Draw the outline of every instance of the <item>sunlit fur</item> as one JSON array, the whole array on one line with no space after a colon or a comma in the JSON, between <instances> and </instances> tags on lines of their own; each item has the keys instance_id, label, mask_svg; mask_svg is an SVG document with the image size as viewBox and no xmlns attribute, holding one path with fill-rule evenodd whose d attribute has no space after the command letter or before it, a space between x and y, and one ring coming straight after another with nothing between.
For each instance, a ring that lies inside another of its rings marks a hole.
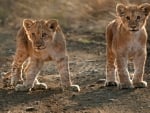
<instances>
[{"instance_id":1,"label":"sunlit fur","mask_svg":"<svg viewBox=\"0 0 150 113\"><path fill-rule=\"evenodd\" d=\"M16 40L17 44L16 49L16 51L12 65L11 76L11 85L16 86L15 89L18 91L27 91L31 89L31 88L38 87L46 89L47 87L46 83L41 83L37 80L37 76L41 69L45 61L49 61L52 60L56 62L56 65L58 70L61 77L61 84L63 88L63 89L70 88L68 87L74 88L79 91L80 90L78 85L72 85L70 77L70 73L69 69L68 58L66 48L66 42L62 31L59 24L58 24L57 20L36 20L26 19L23 21L23 25L21 28L18 32ZM22 67L23 63L28 59L28 63L24 70L25 72L25 79L22 78L22 71L23 71ZM21 82L19 81L23 81L23 84L17 84Z\"/></svg>"},{"instance_id":2,"label":"sunlit fur","mask_svg":"<svg viewBox=\"0 0 150 113\"><path fill-rule=\"evenodd\" d=\"M150 6L147 2L143 4L139 5L132 5L126 6L122 4L118 4L116 8L117 13L117 17L114 21L110 22L108 26L107 25L106 36L106 41L107 45L106 49L107 53L106 76L106 81L105 86L117 85L121 88L145 87L147 86L147 84L143 79L144 70L147 53L146 48L147 37L147 33L145 27L148 16L149 16ZM130 78L128 70L128 58L132 59L134 67L134 74L132 78Z\"/></svg>"}]
</instances>

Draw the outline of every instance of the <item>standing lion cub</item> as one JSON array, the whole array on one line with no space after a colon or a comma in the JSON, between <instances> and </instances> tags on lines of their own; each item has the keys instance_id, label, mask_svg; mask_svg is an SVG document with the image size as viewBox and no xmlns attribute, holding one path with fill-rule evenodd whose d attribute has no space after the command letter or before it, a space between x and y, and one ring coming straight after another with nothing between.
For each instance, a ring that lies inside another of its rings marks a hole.
<instances>
[{"instance_id":1,"label":"standing lion cub","mask_svg":"<svg viewBox=\"0 0 150 113\"><path fill-rule=\"evenodd\" d=\"M148 18L150 10L150 4L146 3L139 5L132 5L126 6L122 4L118 4L116 8L117 14L117 18L108 25L106 33L106 39L107 45L106 49L107 53L106 80L105 85L108 86L114 86L119 85L120 89L129 88L134 88L132 87L138 88L142 88L147 87L147 82L143 81L143 77L145 64L147 53L146 49L147 37L147 33L145 28L146 22ZM134 74L132 78L130 78L128 70L128 58L132 59L134 67ZM118 80L117 77L117 73L118 75Z\"/></svg>"},{"instance_id":2,"label":"standing lion cub","mask_svg":"<svg viewBox=\"0 0 150 113\"><path fill-rule=\"evenodd\" d=\"M47 85L44 83L40 83L37 78L38 74L40 71L45 61L49 61L51 60L55 61L59 72L61 77L61 84L64 90L65 89L72 89L77 91L81 90L80 89L78 85L72 85L70 77L69 67L68 62L68 58L66 50L66 44L64 36L62 31L57 21L55 20L37 20L25 19L23 22L23 26L19 31L17 37L17 44L16 51L14 59L12 66L11 75L11 85L16 86L15 89L17 91L27 91L34 87L39 88L47 88ZM28 64L25 68L25 80L23 80L22 75L22 67L23 63L28 59L29 59ZM17 84L21 81L23 81L23 84Z\"/></svg>"}]
</instances>

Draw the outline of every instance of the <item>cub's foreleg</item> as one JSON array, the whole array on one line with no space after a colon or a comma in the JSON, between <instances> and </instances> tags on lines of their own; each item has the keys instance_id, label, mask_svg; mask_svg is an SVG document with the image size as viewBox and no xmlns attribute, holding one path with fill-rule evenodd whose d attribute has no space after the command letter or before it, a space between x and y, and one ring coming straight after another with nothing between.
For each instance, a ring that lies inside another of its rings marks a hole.
<instances>
[{"instance_id":1,"label":"cub's foreleg","mask_svg":"<svg viewBox=\"0 0 150 113\"><path fill-rule=\"evenodd\" d=\"M17 43L16 47L16 51L12 65L11 74L11 85L16 85L18 83L23 81L22 74L22 65L27 58L28 58L27 43L26 36L25 32L23 28L21 28L18 32L16 39L16 43Z\"/></svg>"},{"instance_id":2,"label":"cub's foreleg","mask_svg":"<svg viewBox=\"0 0 150 113\"><path fill-rule=\"evenodd\" d=\"M66 57L63 57L59 59L56 61L58 70L61 77L61 84L64 90L67 89L75 91L80 91L80 89L78 85L74 85L71 83L71 79L70 74L68 60L68 56L64 56Z\"/></svg>"},{"instance_id":3,"label":"cub's foreleg","mask_svg":"<svg viewBox=\"0 0 150 113\"><path fill-rule=\"evenodd\" d=\"M25 76L26 74L26 80L22 83L24 84L18 84L15 89L17 91L27 91L32 90L30 89L34 87L34 84L39 84L39 83L36 78L43 65L43 61L35 59L30 58L32 59L29 60L29 64L27 68L26 69ZM47 87L45 84L44 85Z\"/></svg>"},{"instance_id":4,"label":"cub's foreleg","mask_svg":"<svg viewBox=\"0 0 150 113\"><path fill-rule=\"evenodd\" d=\"M145 81L143 81L143 77L145 65L146 58L147 54L146 55L146 50L147 49L143 50L140 52L138 53L140 54L137 54L134 60L134 68L135 70L133 80L134 87L138 88L142 88L147 87L147 82Z\"/></svg>"},{"instance_id":5,"label":"cub's foreleg","mask_svg":"<svg viewBox=\"0 0 150 113\"><path fill-rule=\"evenodd\" d=\"M21 82L23 82L22 73L22 65L27 58L28 57L23 50L17 50L16 54L15 55L14 60L12 64L11 75L11 85L15 86L17 84Z\"/></svg>"},{"instance_id":6,"label":"cub's foreleg","mask_svg":"<svg viewBox=\"0 0 150 113\"><path fill-rule=\"evenodd\" d=\"M106 44L107 42L106 49L106 79L105 86L117 86L118 82L117 82L115 64L115 55L112 50L113 35L110 25L107 27L106 34Z\"/></svg>"},{"instance_id":7,"label":"cub's foreleg","mask_svg":"<svg viewBox=\"0 0 150 113\"><path fill-rule=\"evenodd\" d=\"M106 79L105 86L117 86L118 82L116 76L116 71L115 67L116 69L115 64L115 57L111 49L112 48L107 47L107 54L106 61L107 59L106 64Z\"/></svg>"},{"instance_id":8,"label":"cub's foreleg","mask_svg":"<svg viewBox=\"0 0 150 113\"><path fill-rule=\"evenodd\" d=\"M120 82L119 80L120 83L119 84L120 89L124 89L133 88L133 85L129 75L128 68L128 64L127 60L128 62L128 58L125 54L121 53L118 53L116 60L117 65L117 69L119 77Z\"/></svg>"}]
</instances>

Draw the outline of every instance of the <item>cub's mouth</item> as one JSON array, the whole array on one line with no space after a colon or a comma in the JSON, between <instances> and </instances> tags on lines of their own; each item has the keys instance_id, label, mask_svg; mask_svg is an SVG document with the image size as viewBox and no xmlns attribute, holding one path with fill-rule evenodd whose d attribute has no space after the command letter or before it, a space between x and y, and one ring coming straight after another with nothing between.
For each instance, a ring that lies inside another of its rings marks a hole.
<instances>
[{"instance_id":1,"label":"cub's mouth","mask_svg":"<svg viewBox=\"0 0 150 113\"><path fill-rule=\"evenodd\" d=\"M140 30L134 29L133 29L129 31L135 32Z\"/></svg>"},{"instance_id":2,"label":"cub's mouth","mask_svg":"<svg viewBox=\"0 0 150 113\"><path fill-rule=\"evenodd\" d=\"M140 28L137 26L133 25L129 26L131 25L128 26L129 31L134 32L139 31Z\"/></svg>"},{"instance_id":3,"label":"cub's mouth","mask_svg":"<svg viewBox=\"0 0 150 113\"><path fill-rule=\"evenodd\" d=\"M42 50L46 48L46 46L42 46L40 47L34 47L34 49L38 51Z\"/></svg>"},{"instance_id":4,"label":"cub's mouth","mask_svg":"<svg viewBox=\"0 0 150 113\"><path fill-rule=\"evenodd\" d=\"M131 28L130 27L129 31L134 32L139 31L139 29Z\"/></svg>"}]
</instances>

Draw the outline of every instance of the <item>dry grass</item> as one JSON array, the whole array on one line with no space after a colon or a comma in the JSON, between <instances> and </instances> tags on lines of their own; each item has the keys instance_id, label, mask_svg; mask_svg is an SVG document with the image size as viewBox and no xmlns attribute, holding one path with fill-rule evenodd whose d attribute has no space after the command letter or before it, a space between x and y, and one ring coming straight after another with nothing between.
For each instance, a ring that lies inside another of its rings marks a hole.
<instances>
[{"instance_id":1,"label":"dry grass","mask_svg":"<svg viewBox=\"0 0 150 113\"><path fill-rule=\"evenodd\" d=\"M43 1L39 0L29 0L24 1L20 0L4 0L6 1L1 1L0 16L0 20L3 21L3 26L8 26L14 29L18 29L21 24L22 20L25 18L43 19L47 19L54 18L58 19L64 28L69 29L73 28L77 30L80 28L87 26L88 31L89 30L94 28L88 27L96 23L96 21L101 20L99 19L104 19L105 16L102 16L109 14L109 10L114 10L115 3L114 5L112 5L113 1L107 0L93 0L95 1L89 0L60 0L47 0ZM102 15L101 13L102 11Z\"/></svg>"},{"instance_id":2,"label":"dry grass","mask_svg":"<svg viewBox=\"0 0 150 113\"><path fill-rule=\"evenodd\" d=\"M43 19L49 19L54 18L58 19L63 28L68 31L72 31L73 30L79 32L79 33L84 32L92 32L96 33L100 32L100 33L105 31L105 27L108 23L108 22L114 18L115 18L115 7L116 3L136 3L149 2L149 0L81 0L35 0L23 0L25 1L19 0L2 0L4 1L0 1L0 25L4 28L18 29L21 25L24 18Z\"/></svg>"}]
</instances>

